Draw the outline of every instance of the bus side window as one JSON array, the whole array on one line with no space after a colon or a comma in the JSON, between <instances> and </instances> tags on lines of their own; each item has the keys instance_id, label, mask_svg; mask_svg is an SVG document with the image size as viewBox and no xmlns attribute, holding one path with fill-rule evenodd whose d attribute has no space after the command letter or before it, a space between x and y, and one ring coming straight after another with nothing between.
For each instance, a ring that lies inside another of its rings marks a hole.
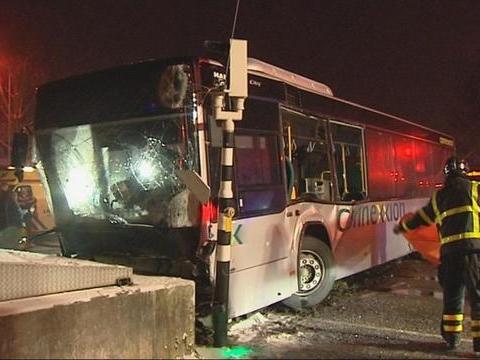
<instances>
[{"instance_id":1,"label":"bus side window","mask_svg":"<svg viewBox=\"0 0 480 360\"><path fill-rule=\"evenodd\" d=\"M364 168L363 146L362 133L360 128L333 123L331 127L335 150L335 166L337 174L337 182L340 201L357 201L366 199L366 192Z\"/></svg>"},{"instance_id":2,"label":"bus side window","mask_svg":"<svg viewBox=\"0 0 480 360\"><path fill-rule=\"evenodd\" d=\"M238 132L235 136L236 149L235 154L235 176L238 193L238 206L240 215L248 214L250 215L271 213L280 211L285 205L285 186L282 182L281 171L281 163L279 149L276 136L271 134L265 134L261 132L243 132L240 128Z\"/></svg>"},{"instance_id":3,"label":"bus side window","mask_svg":"<svg viewBox=\"0 0 480 360\"><path fill-rule=\"evenodd\" d=\"M331 189L330 174L327 157L324 145L316 141L309 141L298 138L296 139L298 148L293 157L296 162L298 173L298 177L299 187L298 191L299 195L306 194L311 195L320 200L331 200Z\"/></svg>"},{"instance_id":4,"label":"bus side window","mask_svg":"<svg viewBox=\"0 0 480 360\"><path fill-rule=\"evenodd\" d=\"M305 196L317 200L331 201L332 185L326 145L326 139L325 120L317 118L287 109L282 109L281 113L285 148L285 154L287 170L288 198L292 200Z\"/></svg>"}]
</instances>

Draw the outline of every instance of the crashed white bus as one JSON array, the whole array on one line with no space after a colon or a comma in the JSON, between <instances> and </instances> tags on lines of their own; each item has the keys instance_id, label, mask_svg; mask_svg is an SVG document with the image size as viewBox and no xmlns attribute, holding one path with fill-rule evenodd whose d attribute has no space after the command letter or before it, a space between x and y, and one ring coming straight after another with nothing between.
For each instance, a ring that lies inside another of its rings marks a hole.
<instances>
[{"instance_id":1,"label":"crashed white bus","mask_svg":"<svg viewBox=\"0 0 480 360\"><path fill-rule=\"evenodd\" d=\"M392 232L393 225L406 213L422 205L437 185L441 187L443 162L454 152L454 142L450 136L391 115L337 98L328 86L254 59L248 59L248 94L243 119L236 122L233 190L236 198L236 214L233 220L230 277L229 316L235 317L280 301L294 308L311 307L325 298L336 280L408 254L411 250L406 242ZM220 178L221 128L212 117L211 91L225 81L224 68L216 61L204 58L177 58L151 61L114 68L48 83L37 90L36 145L50 190L55 219L64 255L128 265L140 273L182 276L196 281L197 305L211 302L210 289L215 279L216 204ZM204 205L178 176L179 170L194 171L211 189L210 201Z\"/></svg>"}]
</instances>

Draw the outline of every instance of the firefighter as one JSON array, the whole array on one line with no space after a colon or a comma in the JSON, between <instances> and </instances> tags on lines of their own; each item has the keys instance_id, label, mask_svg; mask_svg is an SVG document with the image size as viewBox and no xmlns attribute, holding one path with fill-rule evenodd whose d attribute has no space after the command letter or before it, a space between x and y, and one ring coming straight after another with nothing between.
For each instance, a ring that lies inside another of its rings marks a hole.
<instances>
[{"instance_id":1,"label":"firefighter","mask_svg":"<svg viewBox=\"0 0 480 360\"><path fill-rule=\"evenodd\" d=\"M460 343L464 316L463 311L465 290L467 291L468 299L471 309L471 331L473 339L473 349L475 353L480 354L480 242L479 203L478 199L480 182L469 180L466 175L469 170L467 162L451 156L446 162L444 168L445 181L442 189L434 192L429 202L415 213L413 217L402 221L393 228L395 233L407 232L421 226L436 224L441 242L440 253L440 263L438 271L438 278L443 290L443 311L441 325L441 334L447 345L447 349L455 349Z\"/></svg>"}]
</instances>

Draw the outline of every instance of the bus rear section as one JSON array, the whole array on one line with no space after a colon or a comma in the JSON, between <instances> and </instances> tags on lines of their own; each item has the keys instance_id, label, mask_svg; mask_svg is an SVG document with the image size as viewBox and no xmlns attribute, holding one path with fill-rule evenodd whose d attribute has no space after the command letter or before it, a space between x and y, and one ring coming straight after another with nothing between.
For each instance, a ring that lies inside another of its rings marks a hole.
<instances>
[{"instance_id":1,"label":"bus rear section","mask_svg":"<svg viewBox=\"0 0 480 360\"><path fill-rule=\"evenodd\" d=\"M336 280L401 257L413 251L401 236L393 234L393 228L402 216L424 205L433 191L443 185L442 169L444 161L455 152L453 139L447 135L400 118L335 97L325 85L252 58L249 64L249 95L243 120L236 123L235 187L237 210L232 232L232 255L230 279L230 316L237 316L278 301L297 309L315 306L327 296ZM207 118L208 130L207 141L211 160L217 158L221 145L219 126ZM202 80L220 78L221 68L206 64ZM211 174L218 176L217 161L211 161ZM211 188L216 189L214 175Z\"/></svg>"}]
</instances>

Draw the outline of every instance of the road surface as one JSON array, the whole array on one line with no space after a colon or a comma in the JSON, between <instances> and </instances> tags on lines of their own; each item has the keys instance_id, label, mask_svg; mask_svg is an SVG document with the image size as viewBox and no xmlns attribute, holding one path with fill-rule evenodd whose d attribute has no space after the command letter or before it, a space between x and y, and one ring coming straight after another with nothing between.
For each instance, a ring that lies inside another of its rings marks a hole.
<instances>
[{"instance_id":1,"label":"road surface","mask_svg":"<svg viewBox=\"0 0 480 360\"><path fill-rule=\"evenodd\" d=\"M229 348L214 349L209 345L199 346L198 357L203 358L221 358L334 359L453 359L474 357L471 339L469 335L469 309L466 307L465 334L459 349L452 351L447 351L439 332L442 309L442 294L436 280L436 269L431 265L417 256L413 255L352 277L343 281L338 281L332 294L321 304L311 311L296 313L279 304L275 305L242 319L236 319L230 324L229 337L231 343Z\"/></svg>"}]
</instances>

